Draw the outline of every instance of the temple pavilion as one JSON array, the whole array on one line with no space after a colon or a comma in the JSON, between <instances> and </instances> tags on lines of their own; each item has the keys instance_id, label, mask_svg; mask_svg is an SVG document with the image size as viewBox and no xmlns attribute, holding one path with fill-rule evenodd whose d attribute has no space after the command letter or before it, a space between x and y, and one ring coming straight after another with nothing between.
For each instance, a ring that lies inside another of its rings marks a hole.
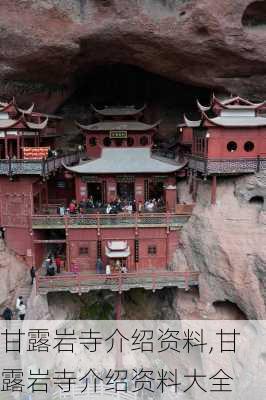
<instances>
[{"instance_id":1,"label":"temple pavilion","mask_svg":"<svg viewBox=\"0 0 266 400\"><path fill-rule=\"evenodd\" d=\"M184 124L179 127L183 138L192 134L191 146L192 146L189 162L189 168L192 179L198 175L207 178L209 175L212 179L212 202L214 205L216 198L216 182L217 176L222 175L242 174L258 172L266 169L266 118L262 115L266 108L266 102L258 103L253 103L239 97L234 97L224 100L219 100L217 97L213 96L210 106L203 106L197 101L198 109L202 117L197 120L191 120L184 116ZM196 186L192 184L194 192Z\"/></svg>"}]
</instances>

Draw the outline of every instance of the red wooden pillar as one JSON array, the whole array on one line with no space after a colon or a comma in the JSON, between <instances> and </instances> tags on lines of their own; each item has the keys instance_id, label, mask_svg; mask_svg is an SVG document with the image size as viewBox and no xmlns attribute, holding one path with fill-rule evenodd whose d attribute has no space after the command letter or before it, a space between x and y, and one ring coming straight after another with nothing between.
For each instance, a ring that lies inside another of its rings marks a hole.
<instances>
[{"instance_id":1,"label":"red wooden pillar","mask_svg":"<svg viewBox=\"0 0 266 400\"><path fill-rule=\"evenodd\" d=\"M173 177L169 177L167 180L165 191L165 198L166 206L166 210L171 212L175 212L177 199L177 195L175 178Z\"/></svg>"},{"instance_id":2,"label":"red wooden pillar","mask_svg":"<svg viewBox=\"0 0 266 400\"><path fill-rule=\"evenodd\" d=\"M216 204L216 199L217 183L217 179L216 175L214 175L212 176L211 191L211 204L214 205Z\"/></svg>"},{"instance_id":3,"label":"red wooden pillar","mask_svg":"<svg viewBox=\"0 0 266 400\"><path fill-rule=\"evenodd\" d=\"M20 137L18 133L17 140L17 154L16 155L17 159L20 159Z\"/></svg>"},{"instance_id":4,"label":"red wooden pillar","mask_svg":"<svg viewBox=\"0 0 266 400\"><path fill-rule=\"evenodd\" d=\"M42 205L42 193L43 192L39 191L38 196L39 209L39 213L41 213Z\"/></svg>"},{"instance_id":5,"label":"red wooden pillar","mask_svg":"<svg viewBox=\"0 0 266 400\"><path fill-rule=\"evenodd\" d=\"M121 320L122 304L122 293L117 292L117 295L115 309L115 319L117 320Z\"/></svg>"},{"instance_id":6,"label":"red wooden pillar","mask_svg":"<svg viewBox=\"0 0 266 400\"><path fill-rule=\"evenodd\" d=\"M140 202L141 202L143 205L145 201L144 196L144 177L136 177L135 182L135 198L137 206Z\"/></svg>"},{"instance_id":7,"label":"red wooden pillar","mask_svg":"<svg viewBox=\"0 0 266 400\"><path fill-rule=\"evenodd\" d=\"M7 138L6 135L4 140L5 144L5 159L7 159L9 154L8 151L8 145Z\"/></svg>"}]
</instances>

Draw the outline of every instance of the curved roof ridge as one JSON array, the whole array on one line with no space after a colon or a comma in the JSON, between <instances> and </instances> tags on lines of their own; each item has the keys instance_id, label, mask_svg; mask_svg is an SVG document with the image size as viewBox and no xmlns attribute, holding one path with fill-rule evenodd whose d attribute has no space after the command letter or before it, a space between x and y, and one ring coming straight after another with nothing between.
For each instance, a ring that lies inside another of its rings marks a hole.
<instances>
[{"instance_id":1,"label":"curved roof ridge","mask_svg":"<svg viewBox=\"0 0 266 400\"><path fill-rule=\"evenodd\" d=\"M137 109L134 105L130 106L106 106L102 109L99 109L92 104L90 106L94 112L104 116L109 115L133 115L138 114L143 111L146 107L146 104L144 104L142 108Z\"/></svg>"},{"instance_id":2,"label":"curved roof ridge","mask_svg":"<svg viewBox=\"0 0 266 400\"><path fill-rule=\"evenodd\" d=\"M202 121L202 119L198 120L194 121L196 120L189 120L184 113L184 119L185 123L187 126L188 127L199 127Z\"/></svg>"},{"instance_id":3,"label":"curved roof ridge","mask_svg":"<svg viewBox=\"0 0 266 400\"><path fill-rule=\"evenodd\" d=\"M129 121L125 120L127 121L104 121L98 122L91 124L86 125L82 124L77 121L75 121L76 124L80 129L85 130L99 131L102 130L118 130L145 131L150 130L158 126L161 122L161 120L157 121L153 124L147 124L143 122L137 121Z\"/></svg>"},{"instance_id":4,"label":"curved roof ridge","mask_svg":"<svg viewBox=\"0 0 266 400\"><path fill-rule=\"evenodd\" d=\"M212 105L207 106L203 106L199 101L197 98L196 103L197 101L197 106L201 112L204 111L204 112L207 111L211 110L212 106Z\"/></svg>"}]
</instances>

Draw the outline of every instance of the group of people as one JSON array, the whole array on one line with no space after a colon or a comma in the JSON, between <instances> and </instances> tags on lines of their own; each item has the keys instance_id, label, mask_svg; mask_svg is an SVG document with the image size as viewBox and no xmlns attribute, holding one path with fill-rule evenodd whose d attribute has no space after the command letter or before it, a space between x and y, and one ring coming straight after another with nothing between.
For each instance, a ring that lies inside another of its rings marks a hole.
<instances>
[{"instance_id":1,"label":"group of people","mask_svg":"<svg viewBox=\"0 0 266 400\"><path fill-rule=\"evenodd\" d=\"M57 273L58 274L60 273L64 265L64 261L63 257L59 254L56 254L54 257L51 253L44 262L43 266L45 269L45 275L48 276L53 276Z\"/></svg>"},{"instance_id":2,"label":"group of people","mask_svg":"<svg viewBox=\"0 0 266 400\"><path fill-rule=\"evenodd\" d=\"M115 260L110 263L107 263L105 267L101 259L102 258L98 258L96 264L96 273L99 274L103 274L110 275L113 273L119 273L119 272L123 273L127 273L128 271L125 260L121 260L119 259Z\"/></svg>"},{"instance_id":3,"label":"group of people","mask_svg":"<svg viewBox=\"0 0 266 400\"><path fill-rule=\"evenodd\" d=\"M17 315L18 319L23 320L24 320L26 312L26 307L24 303L23 298L22 296L19 296L16 301L16 306L15 315ZM10 307L6 307L3 312L2 316L4 320L12 320L13 318L13 312Z\"/></svg>"},{"instance_id":4,"label":"group of people","mask_svg":"<svg viewBox=\"0 0 266 400\"><path fill-rule=\"evenodd\" d=\"M129 213L129 214L139 212L154 212L163 208L164 206L164 201L162 197L158 198L159 199L154 198L146 201L144 204L140 201L137 203L135 199L132 201L124 199L121 200L118 196L114 201L104 204L98 201L94 201L92 194L88 199L83 198L79 203L73 199L69 204L67 208L63 207L58 207L58 214L62 216L67 214L70 215L84 214L89 213L94 210L96 212L100 212L108 214Z\"/></svg>"}]
</instances>

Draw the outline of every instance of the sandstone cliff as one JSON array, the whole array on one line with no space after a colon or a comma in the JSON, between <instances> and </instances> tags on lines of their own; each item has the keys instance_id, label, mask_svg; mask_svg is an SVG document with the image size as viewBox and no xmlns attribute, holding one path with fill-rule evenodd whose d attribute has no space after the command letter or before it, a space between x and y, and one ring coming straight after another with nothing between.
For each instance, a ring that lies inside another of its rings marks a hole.
<instances>
[{"instance_id":1,"label":"sandstone cliff","mask_svg":"<svg viewBox=\"0 0 266 400\"><path fill-rule=\"evenodd\" d=\"M0 277L1 275L0 284L0 302L1 310L7 305L12 308L15 304L15 300L16 296L23 295L23 297L26 297L26 293L25 289L30 290L29 280L30 277L28 269L25 264L21 261L11 252L7 249L3 241L0 239Z\"/></svg>"},{"instance_id":2,"label":"sandstone cliff","mask_svg":"<svg viewBox=\"0 0 266 400\"><path fill-rule=\"evenodd\" d=\"M243 177L218 178L217 205L210 206L210 187L208 183L201 182L196 205L193 215L182 231L183 249L178 249L177 254L181 252L187 263L187 269L200 270L200 297L198 306L201 310L202 316L211 317L214 312L213 304L228 301L235 304L250 319L265 319L266 315L266 232L266 213L265 209L266 189L266 174L260 174ZM184 187L183 194L187 191Z\"/></svg>"},{"instance_id":3,"label":"sandstone cliff","mask_svg":"<svg viewBox=\"0 0 266 400\"><path fill-rule=\"evenodd\" d=\"M1 59L0 64L1 94L14 95L17 91L29 102L29 96L23 96L24 92L32 92L30 98L37 101L42 100L43 108L48 111L55 108L75 90L77 77L82 76L82 83L89 80L89 72L97 65L121 63L133 65L181 83L220 89L252 97L265 97L266 82L265 78L266 60L265 37L266 14L264 1L244 0L223 0L217 1L207 0L42 0L10 0L0 2L0 51Z\"/></svg>"}]
</instances>

